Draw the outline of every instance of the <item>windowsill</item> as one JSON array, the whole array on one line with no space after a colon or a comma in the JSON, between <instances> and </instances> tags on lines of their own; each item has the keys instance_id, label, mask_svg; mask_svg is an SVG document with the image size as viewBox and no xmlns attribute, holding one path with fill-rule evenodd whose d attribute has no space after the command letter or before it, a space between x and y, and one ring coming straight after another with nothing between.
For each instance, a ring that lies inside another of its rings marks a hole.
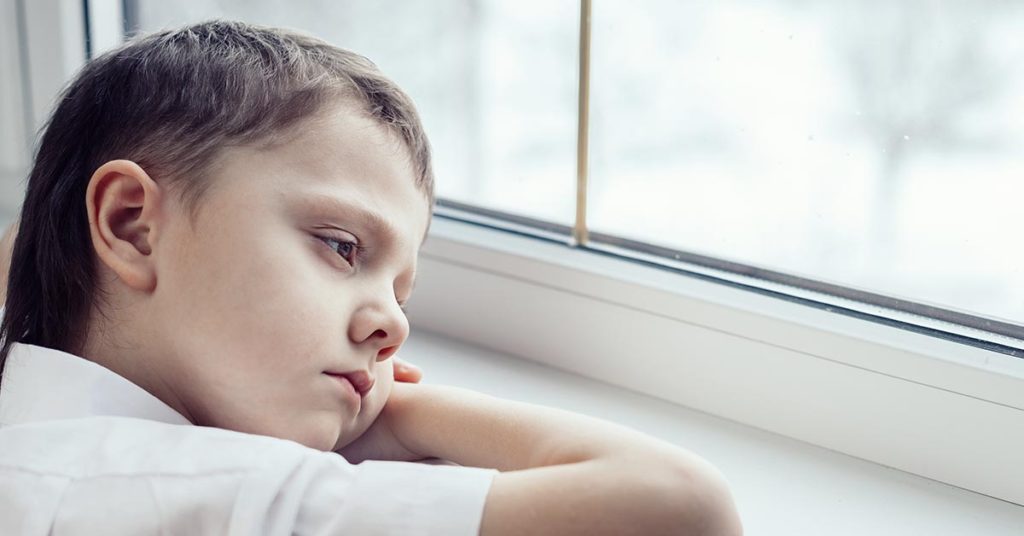
<instances>
[{"instance_id":1,"label":"windowsill","mask_svg":"<svg viewBox=\"0 0 1024 536\"><path fill-rule=\"evenodd\" d=\"M859 535L868 534L957 534L1016 535L1024 533L1024 507L886 467L716 417L658 399L522 359L479 348L426 332L416 330L403 349L402 356L425 369L425 382L461 386L505 398L557 407L614 421L694 451L718 466L730 481L747 533L768 536L802 534Z\"/></svg>"}]
</instances>

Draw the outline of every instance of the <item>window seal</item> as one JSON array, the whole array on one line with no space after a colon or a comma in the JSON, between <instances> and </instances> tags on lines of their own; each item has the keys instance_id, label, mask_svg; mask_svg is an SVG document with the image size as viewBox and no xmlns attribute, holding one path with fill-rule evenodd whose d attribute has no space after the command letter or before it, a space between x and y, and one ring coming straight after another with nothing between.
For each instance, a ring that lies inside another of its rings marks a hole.
<instances>
[{"instance_id":1,"label":"window seal","mask_svg":"<svg viewBox=\"0 0 1024 536\"><path fill-rule=\"evenodd\" d=\"M725 285L848 316L1024 359L1024 327L1006 322L845 286L758 267L751 265L592 231L586 244L576 244L569 226L445 199L438 199L435 216L544 240L610 257L625 259L685 276Z\"/></svg>"}]
</instances>

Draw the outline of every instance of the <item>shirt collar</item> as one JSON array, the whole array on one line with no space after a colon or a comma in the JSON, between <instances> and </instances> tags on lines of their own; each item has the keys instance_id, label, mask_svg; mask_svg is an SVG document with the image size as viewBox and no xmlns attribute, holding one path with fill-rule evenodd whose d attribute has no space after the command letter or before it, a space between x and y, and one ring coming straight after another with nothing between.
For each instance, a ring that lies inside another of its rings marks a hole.
<instances>
[{"instance_id":1,"label":"shirt collar","mask_svg":"<svg viewBox=\"0 0 1024 536\"><path fill-rule=\"evenodd\" d=\"M0 427L31 422L99 416L117 416L138 418L173 424L191 424L185 417L142 388L103 366L74 355L48 348L32 345L15 343L11 347L0 382Z\"/></svg>"}]
</instances>

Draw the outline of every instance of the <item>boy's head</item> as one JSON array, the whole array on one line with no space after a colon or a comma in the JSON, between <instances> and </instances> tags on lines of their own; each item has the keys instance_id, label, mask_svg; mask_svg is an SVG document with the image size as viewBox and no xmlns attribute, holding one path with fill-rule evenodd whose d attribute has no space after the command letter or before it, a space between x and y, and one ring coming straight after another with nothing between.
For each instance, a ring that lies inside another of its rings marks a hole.
<instances>
[{"instance_id":1,"label":"boy's head","mask_svg":"<svg viewBox=\"0 0 1024 536\"><path fill-rule=\"evenodd\" d=\"M162 399L195 423L286 438L325 450L350 442L367 428L382 408L393 382L390 357L405 340L409 326L400 307L412 291L418 249L429 223L433 184L428 145L411 101L366 59L301 34L228 22L211 22L142 37L89 63L64 92L39 145L26 196L12 262L0 360L14 342L34 344L75 353L113 369ZM351 396L346 382L331 374L363 371L377 381L364 397Z\"/></svg>"}]
</instances>

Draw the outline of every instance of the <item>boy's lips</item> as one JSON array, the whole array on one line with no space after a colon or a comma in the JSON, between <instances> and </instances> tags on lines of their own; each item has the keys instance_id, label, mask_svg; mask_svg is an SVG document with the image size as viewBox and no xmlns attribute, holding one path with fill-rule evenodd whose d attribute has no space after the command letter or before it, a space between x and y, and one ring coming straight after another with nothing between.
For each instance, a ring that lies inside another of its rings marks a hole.
<instances>
[{"instance_id":1,"label":"boy's lips","mask_svg":"<svg viewBox=\"0 0 1024 536\"><path fill-rule=\"evenodd\" d=\"M360 397L364 398L370 391L374 385L375 379L367 371L361 370L342 372L329 370L324 373L332 376L344 378L352 385Z\"/></svg>"}]
</instances>

